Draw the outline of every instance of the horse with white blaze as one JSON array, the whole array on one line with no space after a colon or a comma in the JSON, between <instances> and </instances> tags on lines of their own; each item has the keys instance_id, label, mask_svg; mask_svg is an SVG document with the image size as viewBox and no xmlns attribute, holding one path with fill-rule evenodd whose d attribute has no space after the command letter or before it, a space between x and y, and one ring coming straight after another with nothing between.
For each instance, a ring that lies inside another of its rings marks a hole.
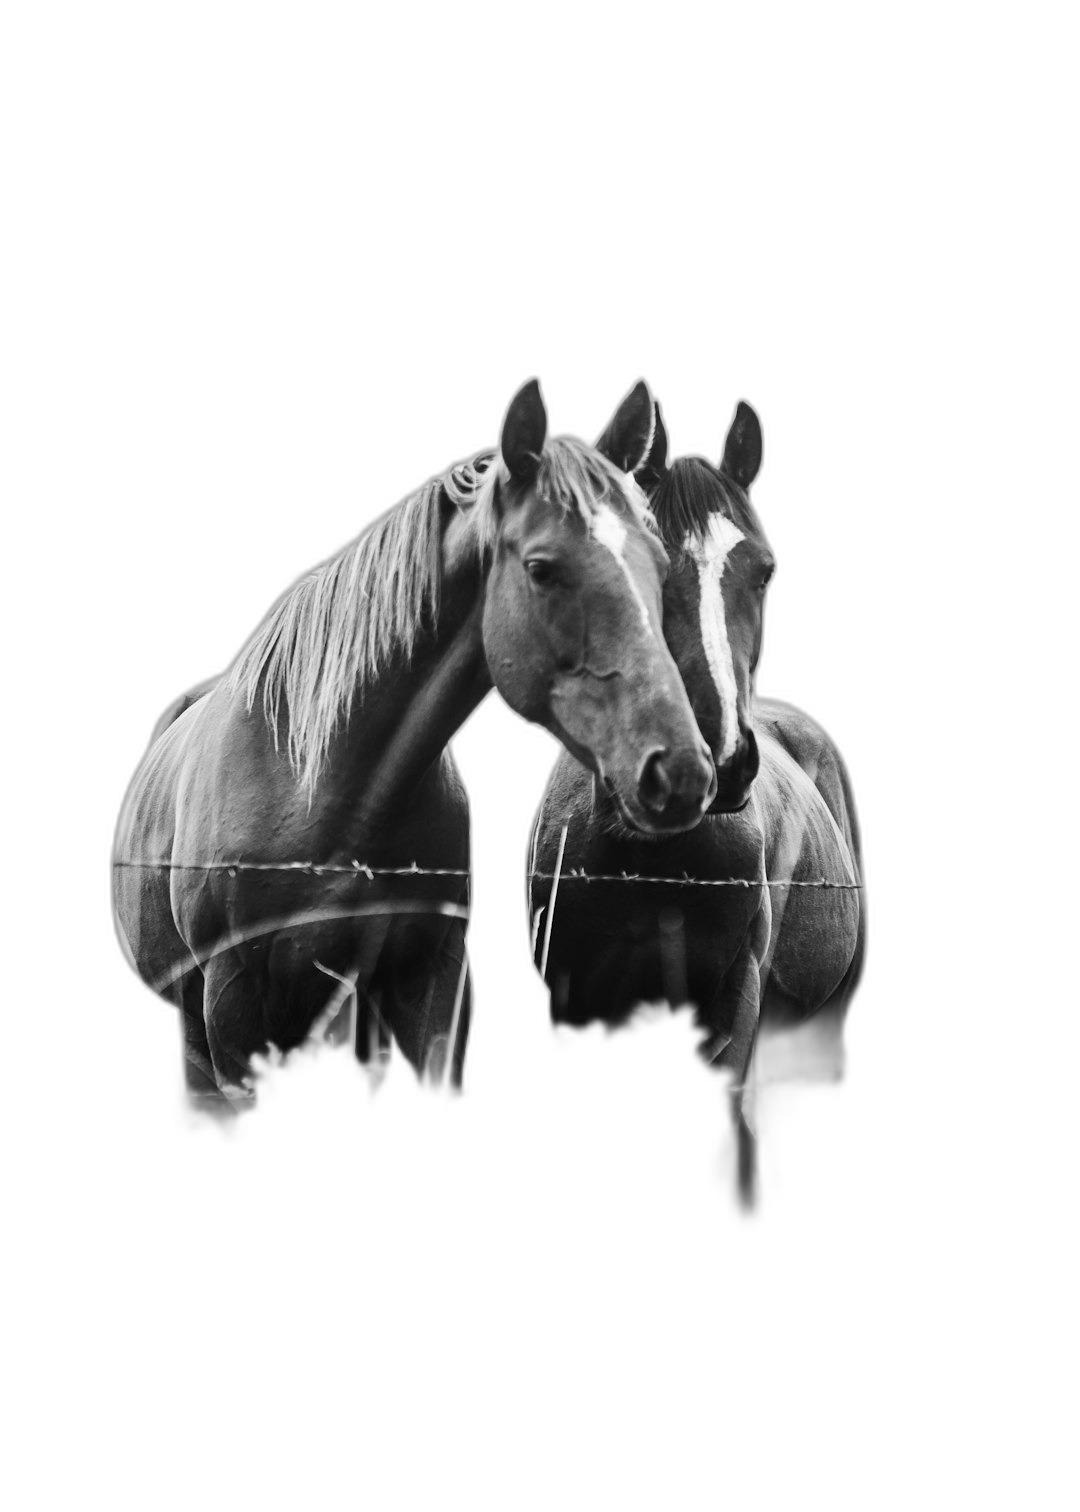
<instances>
[{"instance_id":1,"label":"horse with white blaze","mask_svg":"<svg viewBox=\"0 0 1080 1512\"><path fill-rule=\"evenodd\" d=\"M224 676L180 699L160 725L127 793L114 846L114 907L121 943L142 978L181 1013L188 1090L204 1106L233 1106L252 1098L251 1057L273 1045L286 1052L347 999L355 1006L357 1052L394 1041L418 1071L461 1082L471 1001L465 945L469 891L469 809L447 742L492 687L524 718L544 725L590 770L624 822L653 835L677 833L697 823L715 795L714 768L663 635L661 592L667 558L631 472L647 455L654 423L652 397L640 383L619 407L599 448L571 438L550 438L538 384L532 380L513 399L503 423L498 454L484 453L430 481L280 598Z\"/></svg>"},{"instance_id":2,"label":"horse with white blaze","mask_svg":"<svg viewBox=\"0 0 1080 1512\"><path fill-rule=\"evenodd\" d=\"M755 1049L762 1031L788 1035L809 1021L815 1026L817 1062L839 1075L844 1014L861 972L866 927L859 835L850 779L835 744L814 720L791 705L757 697L754 689L773 554L748 495L763 456L759 421L750 406L740 402L719 466L694 456L667 463L667 438L658 406L652 448L637 472L672 564L663 590L664 630L716 769L716 792L700 827L668 838L629 822L585 767L563 754L552 774L534 826L528 880L535 962L549 988L555 1022L622 1024L643 1000L694 1004L708 1061L732 1074L741 1196L751 1202L756 1174L751 1091Z\"/></svg>"}]
</instances>

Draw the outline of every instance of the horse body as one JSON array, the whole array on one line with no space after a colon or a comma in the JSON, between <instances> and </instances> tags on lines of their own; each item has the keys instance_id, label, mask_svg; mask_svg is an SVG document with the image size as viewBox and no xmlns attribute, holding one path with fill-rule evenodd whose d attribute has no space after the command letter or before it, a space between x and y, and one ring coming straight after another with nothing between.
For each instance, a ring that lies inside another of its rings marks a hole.
<instances>
[{"instance_id":1,"label":"horse body","mask_svg":"<svg viewBox=\"0 0 1080 1512\"><path fill-rule=\"evenodd\" d=\"M753 685L761 644L765 590L772 573L772 555L747 494L761 461L761 433L753 410L741 403L719 468L696 458L666 464L667 441L658 412L653 449L640 472L672 563L664 591L664 630L717 768L717 797L700 825L690 833L661 839L630 835L588 774L563 755L548 785L534 829L529 882L535 961L550 988L552 1017L559 1023L623 1022L641 1001L691 1002L706 1036L702 1050L711 1062L733 1072L741 1195L752 1196L754 1164L750 1098L751 1070L760 1030L786 1033L809 1020L822 1029L827 1065L840 1066L842 1020L861 967L864 933L859 836L849 779L836 746L816 722L789 704L756 698Z\"/></svg>"},{"instance_id":2,"label":"horse body","mask_svg":"<svg viewBox=\"0 0 1080 1512\"><path fill-rule=\"evenodd\" d=\"M334 781L320 783L310 804L290 763L283 731L274 742L263 715L227 677L173 720L152 747L135 779L117 836L117 855L170 863L116 869L117 918L140 974L185 1011L185 1043L190 1086L209 1095L243 1082L251 1055L271 1043L284 1051L304 1041L344 980L357 984L360 1055L393 1038L416 1068L441 1072L456 1002L459 1020L451 1074L460 1079L470 1008L464 945L468 904L469 802L444 741L491 687L477 623L454 623L455 584L444 583L444 611L412 657L396 659L347 725L335 732L325 761ZM379 872L412 868L460 875L386 877ZM326 869L304 872L297 861Z\"/></svg>"},{"instance_id":3,"label":"horse body","mask_svg":"<svg viewBox=\"0 0 1080 1512\"><path fill-rule=\"evenodd\" d=\"M356 998L359 1054L394 1040L416 1068L460 1081L470 1008L465 949L469 856L468 802L446 743L493 685L525 717L544 723L592 767L626 821L660 833L696 823L715 786L707 754L660 630L663 549L649 531L644 501L621 468L642 458L652 430L652 402L643 384L631 392L609 429L620 466L579 442L546 440L546 417L535 383L521 390L506 416L498 458L487 455L434 480L280 599L229 672L178 701L163 718L126 798L115 841L114 902L120 936L139 975L182 1011L188 1091L212 1103L248 1097L251 1056L272 1044L286 1051L306 1038L317 1018Z\"/></svg>"},{"instance_id":4,"label":"horse body","mask_svg":"<svg viewBox=\"0 0 1080 1512\"><path fill-rule=\"evenodd\" d=\"M552 991L552 1025L579 1029L630 1024L645 1003L695 1004L703 1030L702 1055L708 1063L728 1063L740 1083L761 1086L807 1080L838 1084L847 1076L844 1028L865 957L865 907L861 904L862 860L855 806L844 761L822 728L792 706L760 699L752 711L760 764L749 800L740 812L708 815L694 831L676 839L633 839L614 833L594 798L590 777L564 755L557 766L535 826L531 890L536 955L540 956L563 826L568 826L549 946L548 981ZM782 1057L761 1055L767 1041L799 1029L834 998L833 1018L822 1033L804 1034ZM744 883L750 886L688 886L683 879ZM791 886L825 879L850 886ZM623 871L631 878L673 878L664 880L622 881ZM583 877L614 877L612 881L585 881Z\"/></svg>"}]
</instances>

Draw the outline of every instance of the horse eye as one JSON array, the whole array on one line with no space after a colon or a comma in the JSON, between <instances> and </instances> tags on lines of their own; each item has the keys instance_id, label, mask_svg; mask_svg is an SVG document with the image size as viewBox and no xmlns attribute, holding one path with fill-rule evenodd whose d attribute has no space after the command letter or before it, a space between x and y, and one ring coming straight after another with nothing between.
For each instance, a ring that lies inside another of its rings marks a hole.
<instances>
[{"instance_id":1,"label":"horse eye","mask_svg":"<svg viewBox=\"0 0 1080 1512\"><path fill-rule=\"evenodd\" d=\"M762 571L761 578L758 586L760 591L764 592L769 585L772 579L775 570L774 566L770 565Z\"/></svg>"},{"instance_id":2,"label":"horse eye","mask_svg":"<svg viewBox=\"0 0 1080 1512\"><path fill-rule=\"evenodd\" d=\"M555 566L551 561L541 558L533 558L527 560L524 565L531 582L540 587L550 587L557 581L557 575Z\"/></svg>"}]
</instances>

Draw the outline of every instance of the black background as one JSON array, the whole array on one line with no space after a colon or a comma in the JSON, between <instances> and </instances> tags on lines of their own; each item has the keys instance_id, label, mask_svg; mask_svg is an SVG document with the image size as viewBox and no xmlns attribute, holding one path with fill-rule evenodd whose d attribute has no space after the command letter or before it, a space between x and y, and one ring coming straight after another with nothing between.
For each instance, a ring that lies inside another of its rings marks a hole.
<instances>
[{"instance_id":1,"label":"black background","mask_svg":"<svg viewBox=\"0 0 1080 1512\"><path fill-rule=\"evenodd\" d=\"M93 607L110 720L94 780L98 869L85 996L110 1017L107 1076L82 1080L75 1166L84 1216L105 1268L141 1293L163 1296L163 1275L197 1276L206 1253L226 1254L224 1289L251 1311L314 1296L332 1312L409 1314L414 1300L467 1335L495 1297L613 1298L630 1318L657 1298L688 1326L702 1296L732 1293L752 1274L785 1291L796 1276L905 1274L949 1191L929 1156L930 1089L911 1053L912 1000L937 1008L913 958L905 790L912 759L902 711L914 674L906 652L905 456L922 370L907 357L903 301L884 303L871 276L802 260L796 281L777 242L749 280L734 264L662 269L642 243L581 267L557 245L545 278L496 221L456 232L441 214L400 246L371 247L367 231L258 215L225 195L194 218L160 216L112 276L104 321L114 354L93 452L104 486L104 560ZM827 728L848 761L862 818L871 918L867 970L849 1030L853 1074L845 1090L773 1095L767 1131L767 1212L754 1233L738 1227L723 1176L714 1089L695 1074L673 1033L608 1051L584 1044L552 1054L529 958L521 890L526 837L558 747L491 697L454 743L473 803L473 958L477 991L470 1095L451 1111L392 1086L379 1105L340 1069L272 1106L260 1132L231 1150L177 1131L178 1047L173 1018L128 972L113 939L107 879L112 824L155 720L177 693L224 668L281 591L433 474L497 442L502 415L519 383L540 375L554 433L594 439L639 375L662 406L674 452L718 459L737 398L749 398L763 419L766 461L752 497L778 560L758 690L802 707Z\"/></svg>"}]
</instances>

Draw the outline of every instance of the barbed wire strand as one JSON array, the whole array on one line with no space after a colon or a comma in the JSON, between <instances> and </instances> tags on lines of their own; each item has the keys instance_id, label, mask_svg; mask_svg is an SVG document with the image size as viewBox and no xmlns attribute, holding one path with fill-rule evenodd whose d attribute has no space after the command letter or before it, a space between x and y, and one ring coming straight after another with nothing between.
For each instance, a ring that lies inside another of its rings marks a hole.
<instances>
[{"instance_id":1,"label":"barbed wire strand","mask_svg":"<svg viewBox=\"0 0 1080 1512\"><path fill-rule=\"evenodd\" d=\"M377 877L445 876L471 878L470 869L421 867L416 863L397 868L375 867L355 861L347 865L309 862L269 863L237 861L194 863L118 859L112 863L116 867L172 870L225 871L232 875L242 872L278 872L311 875L359 875L371 880ZM529 881L550 881L554 884L552 901L559 885L566 882L629 883L689 887L800 888L835 890L863 890L865 885L859 882L807 879L694 878L685 872L682 876L664 876L636 873L590 873L581 868L562 869L561 862L565 839L564 830L555 872L529 872Z\"/></svg>"},{"instance_id":2,"label":"barbed wire strand","mask_svg":"<svg viewBox=\"0 0 1080 1512\"><path fill-rule=\"evenodd\" d=\"M376 876L454 876L466 878L471 876L470 869L448 868L422 868L414 861L409 866L393 868L373 867L355 860L349 864L317 863L306 861L272 863L268 862L230 861L192 863L159 860L147 861L115 859L113 865L119 868L137 868L171 870L226 871L231 874L242 872L294 872L317 875L327 874L362 875L370 879Z\"/></svg>"}]
</instances>

